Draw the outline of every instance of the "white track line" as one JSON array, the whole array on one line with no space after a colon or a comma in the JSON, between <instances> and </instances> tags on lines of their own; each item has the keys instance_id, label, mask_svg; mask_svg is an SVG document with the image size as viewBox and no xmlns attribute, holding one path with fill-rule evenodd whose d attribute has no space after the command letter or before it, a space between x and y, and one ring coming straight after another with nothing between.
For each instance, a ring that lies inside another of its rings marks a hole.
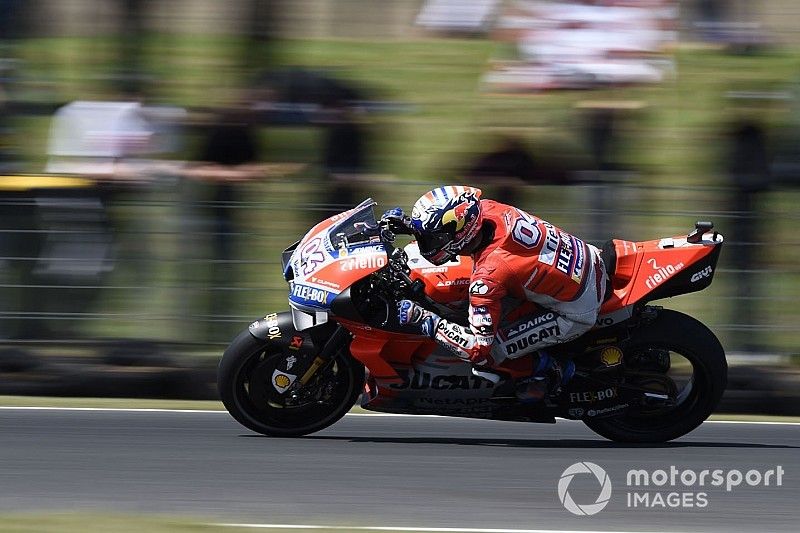
<instances>
[{"instance_id":1,"label":"white track line","mask_svg":"<svg viewBox=\"0 0 800 533\"><path fill-rule=\"evenodd\" d=\"M60 411L134 412L153 413L202 413L227 414L226 410L179 409L155 408L123 408L101 407L71 407L49 406L0 406L0 410ZM703 424L729 424L752 425L777 425L800 426L800 422L778 421L754 421L732 420L707 420ZM373 412L371 413L346 413L346 417L402 417L425 418L452 418L447 416L437 415L419 415L396 413L385 413ZM558 418L559 423L579 423L582 421L563 419ZM465 418L455 417L463 420Z\"/></svg>"},{"instance_id":2,"label":"white track line","mask_svg":"<svg viewBox=\"0 0 800 533\"><path fill-rule=\"evenodd\" d=\"M800 422L776 421L753 421L731 420L707 420L702 423L707 424L728 424L771 425L789 425L791 426L800 425Z\"/></svg>"},{"instance_id":3,"label":"white track line","mask_svg":"<svg viewBox=\"0 0 800 533\"><path fill-rule=\"evenodd\" d=\"M209 525L223 527L239 528L316 530L321 529L355 531L374 531L407 532L456 533L655 533L657 532L644 532L632 530L584 530L520 529L494 528L466 528L444 527L359 526L308 525L292 524L270 524L248 523L214 523ZM670 533L662 530L657 533Z\"/></svg>"},{"instance_id":4,"label":"white track line","mask_svg":"<svg viewBox=\"0 0 800 533\"><path fill-rule=\"evenodd\" d=\"M141 412L186 413L223 413L227 414L227 411L223 410L178 409L150 408L121 408L99 407L68 407L46 406L0 406L0 410L20 410L43 411L71 411L124 412Z\"/></svg>"},{"instance_id":5,"label":"white track line","mask_svg":"<svg viewBox=\"0 0 800 533\"><path fill-rule=\"evenodd\" d=\"M201 409L178 409L156 408L124 408L102 407L75 407L53 406L0 406L0 410L19 410L42 411L82 411L115 412L174 413L203 413L228 414L224 409L209 409L205 410ZM439 415L418 415L387 413L379 413L348 413L344 416L392 417L439 417Z\"/></svg>"}]
</instances>

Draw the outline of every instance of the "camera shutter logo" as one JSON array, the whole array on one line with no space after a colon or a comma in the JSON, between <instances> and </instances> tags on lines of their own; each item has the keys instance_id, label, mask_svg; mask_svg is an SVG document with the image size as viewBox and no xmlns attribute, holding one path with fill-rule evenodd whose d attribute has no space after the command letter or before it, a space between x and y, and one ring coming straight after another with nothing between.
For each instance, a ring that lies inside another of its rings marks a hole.
<instances>
[{"instance_id":1,"label":"camera shutter logo","mask_svg":"<svg viewBox=\"0 0 800 533\"><path fill-rule=\"evenodd\" d=\"M581 516L588 516L596 514L605 508L611 496L612 488L610 479L604 469L596 464L589 462L580 462L571 465L564 470L558 483L558 495L561 502L567 510L573 514ZM568 491L572 479L579 474L592 474L597 480L601 487L600 493L594 503L581 505L575 503Z\"/></svg>"}]
</instances>

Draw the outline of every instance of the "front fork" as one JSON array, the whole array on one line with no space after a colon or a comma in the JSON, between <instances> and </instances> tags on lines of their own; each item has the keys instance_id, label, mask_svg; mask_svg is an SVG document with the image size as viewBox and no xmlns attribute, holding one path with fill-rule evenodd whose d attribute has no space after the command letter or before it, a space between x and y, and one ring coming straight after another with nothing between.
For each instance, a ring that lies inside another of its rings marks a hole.
<instances>
[{"instance_id":1,"label":"front fork","mask_svg":"<svg viewBox=\"0 0 800 533\"><path fill-rule=\"evenodd\" d=\"M341 349L344 348L351 339L351 335L349 331L341 325L337 325L336 328L315 358L309 367L299 380L300 386L306 385L322 367L330 363Z\"/></svg>"},{"instance_id":2,"label":"front fork","mask_svg":"<svg viewBox=\"0 0 800 533\"><path fill-rule=\"evenodd\" d=\"M350 332L339 324L333 322L300 331L294 328L291 312L271 313L251 323L248 329L251 335L264 342L265 348L271 351L279 351L286 354L286 362L274 370L272 380L276 390L282 395L291 390L297 390L310 382L328 364L333 361L339 351L349 343L351 336ZM300 359L311 362L296 380L292 367ZM277 384L276 379L287 385Z\"/></svg>"}]
</instances>

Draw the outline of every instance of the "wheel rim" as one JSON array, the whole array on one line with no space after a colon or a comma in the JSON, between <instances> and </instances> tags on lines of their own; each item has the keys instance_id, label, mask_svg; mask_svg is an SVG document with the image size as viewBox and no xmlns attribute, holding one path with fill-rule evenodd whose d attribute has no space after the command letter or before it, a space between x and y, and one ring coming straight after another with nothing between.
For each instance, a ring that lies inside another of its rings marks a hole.
<instances>
[{"instance_id":1,"label":"wheel rim","mask_svg":"<svg viewBox=\"0 0 800 533\"><path fill-rule=\"evenodd\" d=\"M667 393L673 400L674 404L667 406L635 407L617 417L606 419L607 423L629 432L638 433L648 433L668 429L685 420L694 418L693 414L708 401L710 401L708 393L711 381L710 371L698 354L684 348L663 344L629 349L633 361L641 353L654 350L669 352L669 368L659 376L661 389L636 380L643 374L626 369L626 383L657 394ZM667 381L671 382L672 390L665 390ZM653 377L651 384L656 382L654 373L645 374ZM628 382L629 377L635 378Z\"/></svg>"},{"instance_id":2,"label":"wheel rim","mask_svg":"<svg viewBox=\"0 0 800 533\"><path fill-rule=\"evenodd\" d=\"M280 351L259 350L246 359L236 372L234 383L234 400L240 411L258 425L275 430L299 430L325 424L329 420L339 415L345 403L351 398L355 385L351 369L338 356L329 364L322 367L306 385L299 389L299 398L293 398L291 389L283 395L271 385L273 372L286 354Z\"/></svg>"}]
</instances>

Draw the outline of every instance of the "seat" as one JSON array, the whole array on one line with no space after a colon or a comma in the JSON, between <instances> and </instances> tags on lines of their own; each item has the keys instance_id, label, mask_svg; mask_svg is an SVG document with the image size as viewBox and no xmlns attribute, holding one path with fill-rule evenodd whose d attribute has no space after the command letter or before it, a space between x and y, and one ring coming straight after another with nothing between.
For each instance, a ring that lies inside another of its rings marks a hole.
<instances>
[{"instance_id":1,"label":"seat","mask_svg":"<svg viewBox=\"0 0 800 533\"><path fill-rule=\"evenodd\" d=\"M613 294L613 278L616 270L617 258L617 254L614 239L610 239L601 245L601 249L600 256L603 261L607 275L607 283L604 298L604 302L608 300Z\"/></svg>"}]
</instances>

